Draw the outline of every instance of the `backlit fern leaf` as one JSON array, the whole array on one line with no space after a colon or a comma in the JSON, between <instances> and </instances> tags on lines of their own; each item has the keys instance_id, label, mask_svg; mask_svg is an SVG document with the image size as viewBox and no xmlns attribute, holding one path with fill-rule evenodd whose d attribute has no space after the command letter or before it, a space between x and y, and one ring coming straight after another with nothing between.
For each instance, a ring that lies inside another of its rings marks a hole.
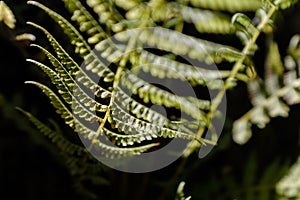
<instances>
[{"instance_id":1,"label":"backlit fern leaf","mask_svg":"<svg viewBox=\"0 0 300 200\"><path fill-rule=\"evenodd\" d=\"M103 93L108 94L110 94L110 90L109 92L108 90L103 88L92 80L78 65L68 54L54 38L50 33L41 27L33 23L29 23L37 28L41 29L46 35L60 60L61 64L61 65L65 66L66 69L71 76L75 79L75 78L85 86L92 90L95 95L103 98ZM101 68L100 72L97 71L97 74L105 74L105 68ZM97 66L100 68L99 64ZM46 55L50 55L48 54L46 53ZM107 97L110 95L106 95ZM54 61L53 58L52 61Z\"/></svg>"},{"instance_id":2,"label":"backlit fern leaf","mask_svg":"<svg viewBox=\"0 0 300 200\"><path fill-rule=\"evenodd\" d=\"M58 114L62 115L61 116L70 127L73 128L80 130L84 129L87 131L85 132L77 131L80 133L93 134L94 132L95 131L91 130L81 123L68 109L59 98L52 90L45 86L41 84L34 82L30 82L28 81L27 83L36 85L37 86L42 89L43 92L48 96L51 101L51 103L56 109ZM104 155L108 157L123 156L133 155L137 155L147 150L152 147L157 145L158 144L143 145L145 146L138 147L126 148L122 148L111 146L108 145L103 143L96 139L95 144L95 148ZM79 114L79 117L84 118L91 123L93 121L88 118L92 118L96 116L88 115L80 116Z\"/></svg>"},{"instance_id":3,"label":"backlit fern leaf","mask_svg":"<svg viewBox=\"0 0 300 200\"><path fill-rule=\"evenodd\" d=\"M100 23L104 24L109 28L115 24L115 23L120 21L123 18L116 8L114 8L113 3L109 1L101 0L87 0L88 7L89 5L99 17L98 20Z\"/></svg>"},{"instance_id":4,"label":"backlit fern leaf","mask_svg":"<svg viewBox=\"0 0 300 200\"><path fill-rule=\"evenodd\" d=\"M224 14L207 10L195 9L187 7L183 7L181 11L184 20L187 22L194 24L196 28L199 32L212 33L222 33L226 34L233 33L234 31L234 26L232 25L230 17L225 15Z\"/></svg>"},{"instance_id":5,"label":"backlit fern leaf","mask_svg":"<svg viewBox=\"0 0 300 200\"><path fill-rule=\"evenodd\" d=\"M61 134L56 132L52 130L46 125L44 124L31 114L30 113L25 111L20 108L17 108L20 112L27 116L28 118L37 128L38 129L55 144L62 152L67 153L73 155L81 155L86 154L88 153L85 148L82 147L73 143L72 143L61 135Z\"/></svg>"},{"instance_id":6,"label":"backlit fern leaf","mask_svg":"<svg viewBox=\"0 0 300 200\"><path fill-rule=\"evenodd\" d=\"M153 104L164 105L167 107L172 107L176 108L181 109L192 117L197 120L203 121L206 122L204 114L205 115L197 106L201 107L206 105L210 103L203 100L204 101L199 101L199 102L198 106L196 103L196 105L184 98L171 93L154 86L144 81L129 73L125 75L123 80L122 78L122 85L132 90L133 94L139 95L139 97L146 103L152 102Z\"/></svg>"},{"instance_id":7,"label":"backlit fern leaf","mask_svg":"<svg viewBox=\"0 0 300 200\"><path fill-rule=\"evenodd\" d=\"M122 42L126 42L131 37L136 37L138 41L149 46L149 47L156 48L169 52L171 52L176 55L187 56L189 58L197 60L201 62L212 63L213 61L218 63L226 59L221 57L217 52L221 49L229 49L233 51L240 52L231 47L196 38L174 31L160 27L156 27L152 29L152 28L141 30L140 31L135 29L122 32L115 35L114 37Z\"/></svg>"},{"instance_id":8,"label":"backlit fern leaf","mask_svg":"<svg viewBox=\"0 0 300 200\"><path fill-rule=\"evenodd\" d=\"M63 66L52 54L42 47L41 47L37 45L31 45L37 47L43 51L50 61L55 68L55 69L58 74L54 76L57 76L59 73L59 78L58 82L61 82L61 86L65 84L69 93L72 92L78 101L82 103L85 106L91 111L105 112L107 110L108 106L103 104L101 104L98 102L93 98L86 94L80 86L76 83L74 79L70 74ZM32 62L38 65L42 65L41 64L35 61L29 59L28 61ZM68 100L70 101L65 101L69 104L72 104L72 99ZM62 93L59 90L60 94ZM85 83L82 84L86 85Z\"/></svg>"},{"instance_id":9,"label":"backlit fern leaf","mask_svg":"<svg viewBox=\"0 0 300 200\"><path fill-rule=\"evenodd\" d=\"M94 44L100 42L102 38L103 39L107 37L106 34L101 27L97 22L85 8L81 3L80 1L74 0L76 1L68 0L64 0L66 7L73 15L71 19L71 20L76 21L79 26L79 30L82 32L87 33L88 36L90 36L87 40L89 44Z\"/></svg>"},{"instance_id":10,"label":"backlit fern leaf","mask_svg":"<svg viewBox=\"0 0 300 200\"><path fill-rule=\"evenodd\" d=\"M256 41L259 35L270 22L273 14L279 7L289 6L292 1L281 2L241 1L220 0L213 2L202 0L179 2L156 1L142 2L131 0L128 4L122 0L111 1L93 0L86 0L87 5L91 7L98 16L98 20L94 19L80 1L63 0L67 9L72 15L71 20L75 22L73 25L60 15L39 3L32 1L27 3L37 6L48 14L63 30L69 38L70 43L74 46L76 54L83 59L83 64L79 64L71 57L50 33L42 27L33 23L28 23L44 32L55 52L56 56L36 44L46 55L54 67L54 71L41 63L31 61L42 69L49 77L58 90L59 96L43 84L32 82L43 90L66 123L80 133L90 144L89 148L99 150L107 156L136 155L158 145L154 140L168 138L179 138L193 140L187 147L190 153L202 144L207 143L215 143L218 137L215 128L211 123L212 117L219 115L218 107L226 91L236 85L237 80L248 81L256 76L255 69L251 57L257 49ZM275 95L265 99L267 102L253 110L251 115L260 116L259 120L252 117L250 122L263 126L268 122L269 118L265 116L265 110L269 109L269 116L285 116L288 110L279 98ZM211 41L204 40L186 33L182 28L187 24L192 24L199 33L228 34L235 33L241 40L244 47L242 51L230 46ZM149 79L155 79L182 82L187 82L193 90L200 87L200 91L192 94L176 94L156 83L152 83ZM260 24L256 25L247 15L235 11L252 11L260 9L266 13L259 15ZM164 115L152 109L150 105L158 105L168 110L172 110L172 114ZM211 130L214 134L206 134L213 142L202 138L206 129ZM237 127L244 127L247 132L250 128L249 120ZM219 67L228 66L233 68L229 70L216 70L215 63ZM288 97L286 89L278 95ZM211 97L200 94L202 90ZM142 75L148 74L149 78ZM109 141L104 141L104 136ZM131 145L137 146L126 148Z\"/></svg>"}]
</instances>

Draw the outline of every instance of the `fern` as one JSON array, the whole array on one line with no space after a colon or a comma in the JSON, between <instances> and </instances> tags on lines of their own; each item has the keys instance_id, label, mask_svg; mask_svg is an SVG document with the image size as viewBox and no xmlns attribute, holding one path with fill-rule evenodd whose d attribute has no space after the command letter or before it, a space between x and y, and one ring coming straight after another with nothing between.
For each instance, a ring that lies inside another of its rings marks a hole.
<instances>
[{"instance_id":1,"label":"fern","mask_svg":"<svg viewBox=\"0 0 300 200\"><path fill-rule=\"evenodd\" d=\"M96 195L85 189L83 182L87 179L94 185L108 184L106 180L101 178L101 165L88 152L98 156L113 159L128 156L138 156L160 147L171 139L176 140L185 140L189 142L183 151L181 163L174 177L178 178L191 154L200 149L200 157L205 156L218 141L220 129L216 121L225 117L222 108L222 103L228 90L233 90L240 82L244 82L248 88L253 108L233 124L233 140L240 144L246 143L252 136L251 128L253 124L261 128L265 127L272 117L287 117L289 110L289 106L300 102L299 85L299 36L293 37L283 63L277 45L272 36L276 13L281 9L286 9L296 2L295 0L233 0L217 0L161 1L117 0L113 1L89 0L85 2L77 0L62 0L72 17L68 20L49 8L35 1L29 1L28 4L36 6L49 15L65 33L74 49L75 56L62 46L57 37L43 27L32 22L27 23L44 34L53 49L47 49L37 44L31 45L43 52L52 65L48 66L32 59L26 59L42 70L49 78L51 86L33 81L25 82L39 88L48 98L58 114L75 133L75 137L80 136L86 148L70 141L57 131L52 129L27 112L20 110L44 135L54 142L64 156L72 174L77 177L78 190L90 198L96 198ZM272 176L279 168L279 161L269 166L264 174L258 174L255 159L250 159L244 174L243 187L253 189L253 191L234 191L239 186L233 178L220 176L215 182L226 182L223 188L217 183L218 191L233 191L233 195L227 194L230 198L238 197L249 199L268 199L274 189L274 180ZM264 77L258 77L253 56L258 49L257 40L261 34L266 34L269 41ZM187 83L196 95L178 94L150 81L157 80L170 86L174 83L182 85ZM233 37L240 42L241 49L229 44L222 44L213 37ZM183 196L184 181L178 187L176 199L191 199ZM286 196L287 187L279 183L277 190L281 195ZM151 105L159 105L168 112L164 114L154 109ZM260 180L255 179L253 175L259 176ZM272 183L271 187L263 188L267 185ZM173 183L165 187L171 188ZM249 16L256 16L252 20Z\"/></svg>"},{"instance_id":2,"label":"fern","mask_svg":"<svg viewBox=\"0 0 300 200\"><path fill-rule=\"evenodd\" d=\"M56 55L38 45L32 45L42 50L53 66L53 69L36 61L28 60L42 69L49 77L52 83L57 89L58 94L42 83L28 82L37 86L49 97L50 101L67 124L89 141L89 150L94 148L109 157L141 154L158 145L157 141L167 138L174 138L191 140L184 154L186 158L199 147L206 144L216 144L218 134L212 121L220 113L218 109L227 90L234 88L239 81L245 81L254 94L252 100L254 108L234 124L233 132L235 141L244 144L251 135L251 123L263 127L269 121L269 117L286 116L289 108L280 98L284 98L288 104L298 103L297 90L299 82L295 77L293 82L290 77L285 79L283 87L273 82L278 76L275 71L285 71L279 64L279 54L275 42L270 49L270 57L276 56L277 61L266 67L267 97L260 92L260 79L256 73L252 57L257 49L256 40L273 22L273 16L277 9L284 9L292 5L296 1L245 1L235 1L219 0L214 2L203 0L181 2L153 1L140 3L139 1L132 0L128 3L121 0L113 1L87 0L87 5L99 16L96 20L79 0L62 0L72 15L71 20L75 22L74 25L54 11L35 1L27 2L38 7L47 13L65 32L74 48L74 52L83 59L82 65L76 62L50 33L42 27L32 22L27 23L45 33ZM147 81L143 74L147 74L156 79L169 79L173 81L188 82L194 90L200 87L216 94L209 99L202 97L198 91L196 97L175 94ZM229 34L236 34L244 48L240 50L230 46L198 38L199 35L191 36L182 29L187 24L192 24L198 33ZM154 103L174 112L180 111L188 117L166 116L150 108ZM256 11L257 25L245 14L241 12ZM230 66L231 70L216 70L212 68L215 62L219 67ZM294 70L289 69L285 76L293 76ZM192 63L182 62L180 56L192 61ZM151 52L151 48L157 49L160 53ZM211 130L209 134L205 134L205 130ZM104 141L105 136L110 142ZM120 10L126 11L122 15Z\"/></svg>"}]
</instances>

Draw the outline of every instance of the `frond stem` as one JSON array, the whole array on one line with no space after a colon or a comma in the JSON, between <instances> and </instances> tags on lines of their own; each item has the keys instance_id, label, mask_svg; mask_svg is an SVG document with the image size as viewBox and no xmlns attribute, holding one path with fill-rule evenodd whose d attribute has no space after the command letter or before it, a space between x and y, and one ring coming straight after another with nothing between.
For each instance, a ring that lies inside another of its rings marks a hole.
<instances>
[{"instance_id":1,"label":"frond stem","mask_svg":"<svg viewBox=\"0 0 300 200\"><path fill-rule=\"evenodd\" d=\"M113 84L113 88L117 88L120 80L126 68L126 64L128 60L130 55L130 51L132 51L136 45L139 34L139 33L135 36L137 37L131 37L125 50L122 59L120 60L118 68L116 72ZM115 90L113 90L111 94L111 97L109 105L107 110L103 119L100 123L100 125L92 139L91 145L97 143L97 139L101 133L101 131L110 115L111 107L113 105L115 97ZM139 27L140 28L146 27L147 25L147 17L151 13L147 12L144 15L143 19L142 17L142 22Z\"/></svg>"},{"instance_id":2,"label":"frond stem","mask_svg":"<svg viewBox=\"0 0 300 200\"><path fill-rule=\"evenodd\" d=\"M266 16L259 24L257 27L257 30L253 35L251 39L244 48L242 52L243 55L234 65L230 75L226 80L224 85L224 89L219 91L219 92L213 101L210 110L207 115L208 117L208 123L210 123L212 118L214 117L214 113L220 104L224 96L226 91L230 86L231 81L235 78L242 66L249 52L255 43L264 27L266 26L269 20L273 15L277 8L276 6L270 3L271 7ZM172 188L174 188L170 186L173 184L177 184L176 180L180 180L178 178L182 173L189 157L201 144L198 141L203 135L206 129L203 127L199 127L196 137L197 139L191 141L184 151L181 162L178 166L178 167L174 175L170 180L169 184L167 184L166 189ZM168 193L168 191L164 191L160 197L160 199L164 199L164 194Z\"/></svg>"}]
</instances>

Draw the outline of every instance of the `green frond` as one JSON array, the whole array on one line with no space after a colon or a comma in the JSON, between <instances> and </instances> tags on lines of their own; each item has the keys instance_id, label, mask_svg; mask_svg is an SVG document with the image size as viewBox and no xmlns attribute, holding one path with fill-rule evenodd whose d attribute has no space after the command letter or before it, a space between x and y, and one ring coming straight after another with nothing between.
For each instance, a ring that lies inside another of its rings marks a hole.
<instances>
[{"instance_id":1,"label":"green frond","mask_svg":"<svg viewBox=\"0 0 300 200\"><path fill-rule=\"evenodd\" d=\"M156 28L143 29L139 31L137 30L130 30L119 33L113 36L118 40L122 42L126 42L132 37L137 38L138 42L153 48L153 47L178 55L187 56L191 59L195 59L201 62L205 62L210 64L214 62L219 63L224 59L216 52L223 48L228 48L232 51L238 51L231 47L196 38L183 34L179 32L159 27L154 27Z\"/></svg>"},{"instance_id":2,"label":"green frond","mask_svg":"<svg viewBox=\"0 0 300 200\"><path fill-rule=\"evenodd\" d=\"M229 34L234 33L235 29L233 25L231 24L231 20L229 16L226 15L219 12L209 10L199 9L188 7L182 7L181 9L180 7L180 12L183 18L186 22L194 24L195 28L200 32L219 34Z\"/></svg>"},{"instance_id":3,"label":"green frond","mask_svg":"<svg viewBox=\"0 0 300 200\"><path fill-rule=\"evenodd\" d=\"M112 159L116 157L122 157L139 155L144 152L145 152L154 147L159 145L158 143L154 143L137 147L130 147L122 148L118 147L110 146L98 141L96 141L93 146L97 151L101 152L101 154L106 156L107 157Z\"/></svg>"},{"instance_id":4,"label":"green frond","mask_svg":"<svg viewBox=\"0 0 300 200\"><path fill-rule=\"evenodd\" d=\"M100 120L99 117L95 116L95 114L90 112L85 109L82 109L82 105L75 100L73 99L72 104L73 112L72 114L66 106L60 99L51 89L44 85L33 81L27 81L24 83L28 84L32 84L40 88L47 96L50 100L51 104L56 108L57 113L61 115L61 116L65 121L65 123L69 125L72 128L74 128L74 124L75 122L73 117L73 113L84 119L89 122L92 123L96 122ZM66 92L64 96L63 94L64 99L72 99L72 95L68 92Z\"/></svg>"},{"instance_id":5,"label":"green frond","mask_svg":"<svg viewBox=\"0 0 300 200\"><path fill-rule=\"evenodd\" d=\"M66 139L59 133L51 129L46 125L40 121L38 119L28 112L27 112L20 108L17 108L17 111L18 110L28 118L38 130L42 133L48 138L56 145L59 150L65 153L72 155L81 155L86 154L88 153L86 149L80 146L70 142L70 141Z\"/></svg>"},{"instance_id":6,"label":"green frond","mask_svg":"<svg viewBox=\"0 0 300 200\"><path fill-rule=\"evenodd\" d=\"M231 71L219 70L209 70L201 68L201 66L194 66L178 62L165 57L159 56L146 51L141 51L139 63L140 67L133 68L135 70L142 69L144 72L151 73L152 76L157 77L162 79L165 78L169 78L178 79L184 81L189 81L192 86L201 85L205 86L211 89L220 89L224 88L222 79L230 76ZM242 77L244 75L238 75L238 77Z\"/></svg>"},{"instance_id":7,"label":"green frond","mask_svg":"<svg viewBox=\"0 0 300 200\"><path fill-rule=\"evenodd\" d=\"M254 11L262 7L263 3L261 0L216 0L212 1L204 0L189 0L188 2L192 4L192 5L196 7L214 10L219 10L226 11L234 13L237 12L250 11Z\"/></svg>"},{"instance_id":8,"label":"green frond","mask_svg":"<svg viewBox=\"0 0 300 200\"><path fill-rule=\"evenodd\" d=\"M88 0L86 1L88 5L88 6L92 8L94 12L98 15L99 18L98 21L103 24L110 28L112 26L116 23L122 20L123 18L122 16L114 6L112 1L98 0Z\"/></svg>"},{"instance_id":9,"label":"green frond","mask_svg":"<svg viewBox=\"0 0 300 200\"><path fill-rule=\"evenodd\" d=\"M46 12L64 31L69 38L72 45L73 45L76 47L74 52L78 54L83 58L92 51L91 48L81 34L76 30L74 26L73 26L64 18L60 15L43 5L37 2L33 1L28 1L27 3L38 7Z\"/></svg>"},{"instance_id":10,"label":"green frond","mask_svg":"<svg viewBox=\"0 0 300 200\"><path fill-rule=\"evenodd\" d=\"M42 47L38 45L32 45L42 50L47 57L55 68L55 69L58 74L59 75L54 75L54 74L51 76L57 77L58 80L53 83L57 86L55 87L61 87L66 84L68 92L71 95L70 93L73 93L72 96L85 106L91 111L105 112L107 110L108 106L103 104L101 104L94 99L87 95L85 91L78 85L74 79L70 74L63 66L52 54ZM31 62L32 62L39 66L41 64L37 62L30 59L27 60ZM65 99L68 104L72 104L72 99L68 100ZM62 95L59 88L58 88L58 92ZM85 82L82 84L86 85ZM61 84L59 84L55 83L57 82Z\"/></svg>"},{"instance_id":11,"label":"green frond","mask_svg":"<svg viewBox=\"0 0 300 200\"><path fill-rule=\"evenodd\" d=\"M99 24L93 17L85 8L81 3L80 1L76 0L63 0L63 3L64 1L66 7L73 15L70 20L76 21L79 26L79 30L82 32L86 33L89 37L87 40L89 44L94 44L99 42L103 39L107 38L107 36L105 32L101 27Z\"/></svg>"},{"instance_id":12,"label":"green frond","mask_svg":"<svg viewBox=\"0 0 300 200\"><path fill-rule=\"evenodd\" d=\"M168 138L173 138L194 139L195 137L194 133L193 135L186 133L184 133L178 130L173 130L154 123L150 123L139 119L131 115L119 105L121 103L116 101L111 107L112 113L111 120L113 121L110 123L115 124L115 125L119 130L127 134L132 134L133 136L136 134L140 134L140 141L146 140L150 140L153 138L161 137Z\"/></svg>"},{"instance_id":13,"label":"green frond","mask_svg":"<svg viewBox=\"0 0 300 200\"><path fill-rule=\"evenodd\" d=\"M62 152L67 153L73 155L75 154L80 155L87 154L87 149L72 143L68 140L66 139L60 134L52 130L47 126L41 122L39 120L29 113L19 108L17 108L18 110L28 117L29 120L46 136L54 143L57 145L57 146ZM121 148L109 146L105 144L101 143L97 143L97 148L101 148L99 152L107 157L113 157L123 155L121 156L137 155L157 145L158 144L155 144L145 145L141 147L127 148Z\"/></svg>"},{"instance_id":14,"label":"green frond","mask_svg":"<svg viewBox=\"0 0 300 200\"><path fill-rule=\"evenodd\" d=\"M33 23L29 22L28 24L29 24L43 31L46 35L51 44L60 60L61 64L65 67L69 74L75 78L85 86L93 91L95 95L100 97L104 93L109 93L111 92L103 88L92 80L78 65L68 54L55 39L50 33L40 26L37 25ZM96 70L100 69L97 73L102 75L104 74L106 75L107 68L102 67L102 65L97 65L97 66ZM87 69L89 69L88 66ZM45 54L48 55L50 54ZM87 62L89 61L88 59Z\"/></svg>"},{"instance_id":15,"label":"green frond","mask_svg":"<svg viewBox=\"0 0 300 200\"><path fill-rule=\"evenodd\" d=\"M57 89L57 94L45 85L33 81L25 82L36 85L46 94L57 111L66 123L92 144L88 147L108 157L134 155L138 155L159 144L154 143L147 145L155 138L179 138L192 140L185 152L192 152L203 143L215 144L218 138L215 128L210 124L213 117L218 117L218 107L227 90L233 88L239 80L247 83L253 108L233 124L233 139L243 145L251 136L251 126L254 124L261 128L265 127L272 117L287 117L289 110L288 105L300 102L300 86L298 52L299 40L295 38L283 65L277 45L273 43L269 52L265 73L265 85L259 82L264 79L257 76L251 57L257 49L256 41L261 33L272 33L273 15L279 8L285 9L293 4L295 0L262 1L258 0L194 0L170 2L165 0L144 2L137 0L126 1L122 0L105 1L101 0L89 0L85 2L99 18L97 21L80 0L63 0L65 6L72 16L71 20L75 22L74 26L65 18L38 2L31 1L27 3L38 7L46 13L58 24L68 37L75 49L75 53L83 59L83 63L79 66L50 33L42 27L33 23L29 24L43 31L56 54L55 56L45 49L35 44L47 57L53 66L53 70L41 63L32 60L28 60L40 67L49 77L52 83ZM188 81L194 90L199 87L217 92L210 101L190 96L180 96L141 79L142 74L151 74L153 78L170 79L183 82ZM229 46L201 39L184 32L185 25L193 25L201 37L201 33L230 35L235 33L244 46L242 51ZM165 116L150 108L151 103L176 111L182 111L188 119L177 120L176 116ZM211 130L211 141L207 141L201 137L207 129ZM220 70L209 68L217 63L232 70ZM248 11L256 11L254 21L248 17ZM187 64L182 59L196 63ZM154 49L159 53L149 53ZM110 38L113 31L117 34ZM259 25L255 25L256 19Z\"/></svg>"},{"instance_id":16,"label":"green frond","mask_svg":"<svg viewBox=\"0 0 300 200\"><path fill-rule=\"evenodd\" d=\"M201 121L206 121L205 114L198 108L206 108L210 103L209 101L196 99L197 103L189 101L185 98L171 93L167 91L161 89L144 81L141 79L129 73L126 73L121 81L123 86L129 89L135 94L139 96L146 103L152 102L151 103L159 105L163 105L167 107L173 107L181 110L189 115L195 119Z\"/></svg>"},{"instance_id":17,"label":"green frond","mask_svg":"<svg viewBox=\"0 0 300 200\"><path fill-rule=\"evenodd\" d=\"M39 67L41 69L47 74L51 81L57 88L59 94L60 94L67 104L72 104L72 98L69 90L68 87L61 78L62 77L59 77L57 73L45 65L34 60L28 59L27 60L27 61L32 63Z\"/></svg>"}]
</instances>

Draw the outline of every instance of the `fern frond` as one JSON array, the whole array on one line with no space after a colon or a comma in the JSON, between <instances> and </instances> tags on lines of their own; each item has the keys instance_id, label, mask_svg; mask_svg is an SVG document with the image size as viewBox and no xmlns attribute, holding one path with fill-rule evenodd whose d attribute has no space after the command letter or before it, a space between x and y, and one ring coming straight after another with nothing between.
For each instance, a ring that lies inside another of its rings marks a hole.
<instances>
[{"instance_id":1,"label":"fern frond","mask_svg":"<svg viewBox=\"0 0 300 200\"><path fill-rule=\"evenodd\" d=\"M132 37L137 38L138 42L153 48L154 47L158 48L158 49L173 53L173 54L187 56L191 59L195 59L201 62L205 62L209 64L214 63L212 62L220 63L221 61L226 59L226 57L221 57L218 53L220 49L229 49L237 54L240 54L240 52L231 47L224 45L219 44L196 38L174 31L166 29L159 27L144 29L139 31L137 30L130 30L119 33L114 36L117 40L122 42L126 42Z\"/></svg>"},{"instance_id":2,"label":"fern frond","mask_svg":"<svg viewBox=\"0 0 300 200\"><path fill-rule=\"evenodd\" d=\"M235 29L231 22L231 21L230 17L226 15L219 12L209 10L199 9L188 7L183 7L179 10L183 18L186 22L194 24L195 28L200 32L219 34L229 34L234 33Z\"/></svg>"},{"instance_id":3,"label":"fern frond","mask_svg":"<svg viewBox=\"0 0 300 200\"><path fill-rule=\"evenodd\" d=\"M71 19L71 20L76 21L79 26L79 30L82 32L86 33L89 37L87 40L89 44L94 44L99 42L103 39L107 38L105 31L101 28L99 24L93 17L85 8L81 3L80 1L76 0L63 0L64 4L65 2L66 7L73 15Z\"/></svg>"},{"instance_id":4,"label":"fern frond","mask_svg":"<svg viewBox=\"0 0 300 200\"><path fill-rule=\"evenodd\" d=\"M67 35L69 37L71 44L75 46L75 53L79 54L82 58L83 58L92 51L91 48L80 33L64 18L60 15L43 5L37 2L33 1L28 1L27 3L38 7L43 10L56 22L57 22Z\"/></svg>"},{"instance_id":5,"label":"fern frond","mask_svg":"<svg viewBox=\"0 0 300 200\"><path fill-rule=\"evenodd\" d=\"M123 105L121 105L124 109L129 111L139 118L143 119L144 120L155 124L161 126L173 128L178 130L180 125L180 128L189 127L189 126L195 128L195 127L197 123L203 125L205 124L201 124L201 122L194 123L191 121L187 121L186 123L183 119L180 121L172 121L163 115L159 113L140 103L132 98L127 94L123 90L122 88L118 87L115 90L115 98Z\"/></svg>"},{"instance_id":6,"label":"fern frond","mask_svg":"<svg viewBox=\"0 0 300 200\"><path fill-rule=\"evenodd\" d=\"M85 106L91 111L105 112L107 110L108 106L104 104L100 104L100 103L96 101L88 95L86 93L76 82L70 74L63 66L52 54L42 47L38 45L32 45L42 50L47 57L55 68L59 76L61 84L56 84L57 87L62 85L65 84L68 88L68 93L73 93L73 98L75 98L81 103ZM34 63L38 65L40 65L41 64L37 62L30 59L26 60ZM72 104L72 100L68 101L65 101L69 104Z\"/></svg>"},{"instance_id":7,"label":"fern frond","mask_svg":"<svg viewBox=\"0 0 300 200\"><path fill-rule=\"evenodd\" d=\"M112 112L112 116L111 119L113 124L115 123L116 128L117 128L121 131L127 133L125 134L130 134L143 133L144 137L149 140L153 138L161 137L168 138L166 137L173 138L179 138L194 139L194 133L193 135L181 132L167 128L165 128L159 125L141 120L132 116L125 110L120 106L119 107L120 102L115 101L111 108Z\"/></svg>"},{"instance_id":8,"label":"fern frond","mask_svg":"<svg viewBox=\"0 0 300 200\"><path fill-rule=\"evenodd\" d=\"M167 107L173 107L179 109L188 114L195 119L201 121L206 122L205 114L198 108L206 108L211 102L204 100L194 100L198 102L195 104L185 98L173 94L167 91L161 89L146 82L131 74L128 73L123 76L122 85L131 90L134 94L138 95L146 103L152 102L151 103L159 105L163 105Z\"/></svg>"},{"instance_id":9,"label":"fern frond","mask_svg":"<svg viewBox=\"0 0 300 200\"><path fill-rule=\"evenodd\" d=\"M263 3L262 1L258 0L217 0L213 1L201 0L189 0L189 3L196 7L209 9L216 10L220 10L224 11L233 12L254 11L262 7Z\"/></svg>"},{"instance_id":10,"label":"fern frond","mask_svg":"<svg viewBox=\"0 0 300 200\"><path fill-rule=\"evenodd\" d=\"M66 68L70 74L85 86L89 88L96 96L100 97L104 93L106 94L111 92L104 88L103 88L92 80L78 65L68 54L55 39L50 33L40 26L37 25L33 23L29 22L28 24L29 24L43 31L46 35L52 46L56 52L57 55L60 59L61 64L66 67ZM102 68L101 65L96 65L98 66L97 70L98 69L101 68L100 72L97 71L97 73L102 75L106 73L107 68Z\"/></svg>"},{"instance_id":11,"label":"fern frond","mask_svg":"<svg viewBox=\"0 0 300 200\"><path fill-rule=\"evenodd\" d=\"M59 150L65 153L72 155L81 155L88 154L86 148L84 148L71 142L63 137L60 133L56 132L51 129L46 125L40 121L38 119L28 112L27 112L20 108L17 108L17 110L18 110L28 118L33 124L33 125L37 127L37 129L53 142L57 146Z\"/></svg>"},{"instance_id":12,"label":"fern frond","mask_svg":"<svg viewBox=\"0 0 300 200\"><path fill-rule=\"evenodd\" d=\"M88 134L93 135L95 132L86 127L77 119L75 117L68 109L59 98L52 90L45 86L39 83L31 81L27 81L26 83L35 85L42 89L44 93L48 96L51 101L51 103L56 109L58 114L60 114L63 119L64 119L66 124L67 124L72 128L78 129L77 131L82 134ZM110 146L101 142L97 139L98 140L92 141L96 143L92 146L99 150L100 153L108 157L121 156L137 155L157 145L158 144L154 143L137 147L126 148L122 148ZM89 117L94 117L92 116L82 116L80 117L84 117L87 121L91 123L93 120L89 119ZM85 130L82 132L80 131Z\"/></svg>"},{"instance_id":13,"label":"fern frond","mask_svg":"<svg viewBox=\"0 0 300 200\"><path fill-rule=\"evenodd\" d=\"M110 28L111 27L116 23L122 20L123 18L122 16L114 6L112 1L98 0L88 0L86 1L89 7L91 7L98 16L99 18L99 22L106 25L106 26Z\"/></svg>"},{"instance_id":14,"label":"fern frond","mask_svg":"<svg viewBox=\"0 0 300 200\"><path fill-rule=\"evenodd\" d=\"M70 127L74 128L74 123L73 115L64 104L60 99L51 89L44 85L33 81L27 81L24 83L28 84L32 84L35 85L41 89L48 97L50 99L51 103L56 109L58 114L62 115L61 116ZM78 116L82 118L91 123L93 123L98 121L101 120L92 113L82 109L79 103L75 101L71 102L73 103L74 113L78 114ZM64 99L70 100L73 97L67 91L64 96L63 94ZM44 66L43 68L45 71L49 71L48 74L52 74L50 71L51 69Z\"/></svg>"},{"instance_id":15,"label":"fern frond","mask_svg":"<svg viewBox=\"0 0 300 200\"><path fill-rule=\"evenodd\" d=\"M111 146L105 144L97 140L94 144L93 147L95 149L103 155L107 157L112 159L116 157L122 157L139 155L144 152L145 152L154 147L160 145L157 143L153 143L137 147L129 147L123 148Z\"/></svg>"},{"instance_id":16,"label":"fern frond","mask_svg":"<svg viewBox=\"0 0 300 200\"><path fill-rule=\"evenodd\" d=\"M150 72L152 76L160 78L169 78L178 79L184 81L189 81L192 86L201 85L208 87L210 89L221 89L224 87L222 79L230 76L231 71L219 70L210 70L201 68L201 66L195 66L188 64L186 64L172 60L171 59L156 55L146 51L141 51L139 60L138 65L140 65L140 69L146 72ZM237 74L237 78L243 80L247 79L246 75L241 74ZM133 69L138 71L139 66Z\"/></svg>"}]
</instances>

